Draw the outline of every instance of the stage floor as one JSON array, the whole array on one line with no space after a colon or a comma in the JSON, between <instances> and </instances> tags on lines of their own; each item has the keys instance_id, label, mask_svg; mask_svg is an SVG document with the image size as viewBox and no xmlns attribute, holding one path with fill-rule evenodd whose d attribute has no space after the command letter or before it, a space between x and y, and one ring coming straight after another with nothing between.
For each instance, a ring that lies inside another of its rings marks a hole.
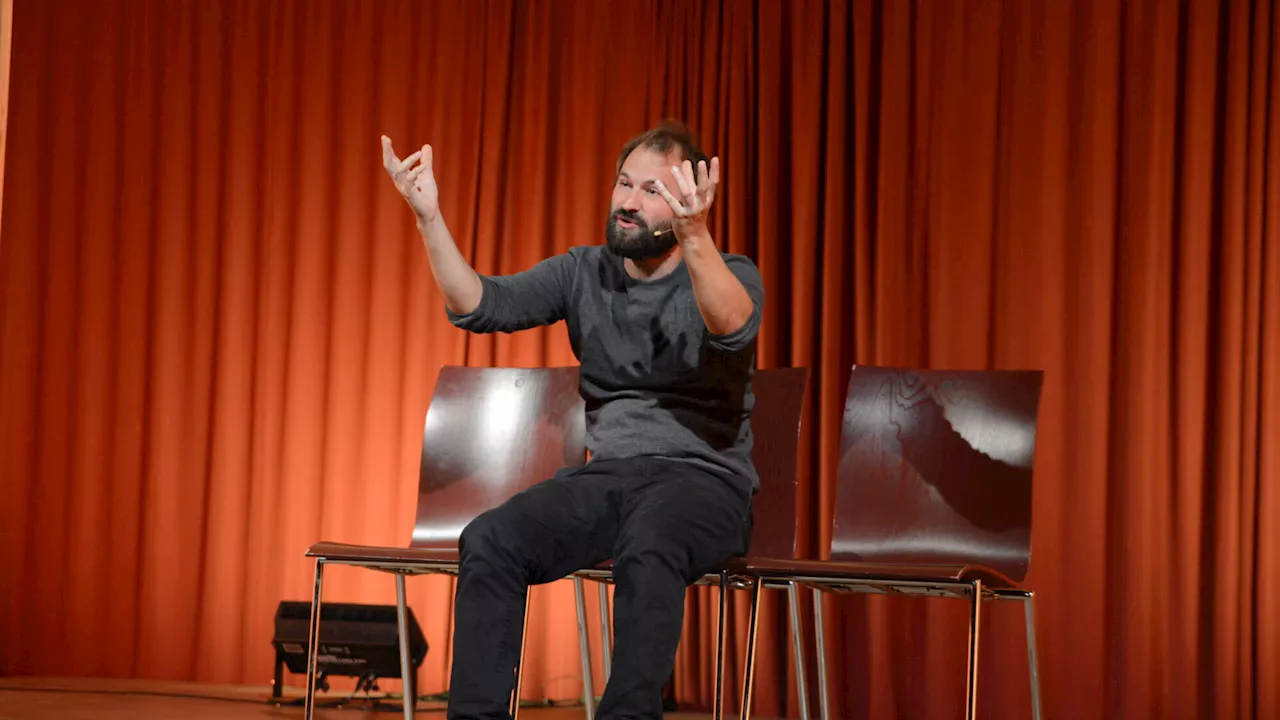
<instances>
[{"instance_id":1,"label":"stage floor","mask_svg":"<svg viewBox=\"0 0 1280 720\"><path fill-rule=\"evenodd\" d=\"M14 677L0 679L0 720L128 720L174 718L186 720L237 720L253 718L303 718L301 703L277 705L270 700L270 688L148 681ZM355 720L362 717L395 720L403 717L400 705L393 700L378 709L367 709L364 702L358 700L343 708L317 708L316 718L324 720ZM526 707L519 712L521 720L577 720L585 717L582 706ZM423 718L444 718L444 704L420 702L416 713ZM673 713L666 716L672 720L691 720L711 717L707 715ZM301 691L289 687L284 694L286 703L301 699ZM336 698L326 697L322 703L332 703Z\"/></svg>"}]
</instances>

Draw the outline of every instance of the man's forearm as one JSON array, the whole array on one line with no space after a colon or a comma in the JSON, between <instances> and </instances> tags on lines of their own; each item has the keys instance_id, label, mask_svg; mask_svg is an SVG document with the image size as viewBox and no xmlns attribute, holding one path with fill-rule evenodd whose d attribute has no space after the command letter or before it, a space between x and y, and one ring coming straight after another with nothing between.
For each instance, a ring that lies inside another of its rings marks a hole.
<instances>
[{"instance_id":1,"label":"man's forearm","mask_svg":"<svg viewBox=\"0 0 1280 720\"><path fill-rule=\"evenodd\" d=\"M708 330L712 335L726 335L743 327L751 317L753 310L751 298L743 284L725 263L718 249L709 235L699 234L681 241L685 261L691 277L695 299Z\"/></svg>"},{"instance_id":2,"label":"man's forearm","mask_svg":"<svg viewBox=\"0 0 1280 720\"><path fill-rule=\"evenodd\" d=\"M428 222L418 221L418 229L423 241L437 287L449 309L461 315L473 312L479 304L482 296L482 285L479 276L463 257L446 225L442 213L437 213L434 219Z\"/></svg>"}]
</instances>

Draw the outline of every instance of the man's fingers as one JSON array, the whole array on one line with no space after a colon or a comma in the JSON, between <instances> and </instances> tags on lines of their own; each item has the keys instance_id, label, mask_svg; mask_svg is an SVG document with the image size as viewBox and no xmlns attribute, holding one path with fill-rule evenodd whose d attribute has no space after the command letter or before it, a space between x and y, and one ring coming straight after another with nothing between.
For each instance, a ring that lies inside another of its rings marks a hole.
<instances>
[{"instance_id":1,"label":"man's fingers","mask_svg":"<svg viewBox=\"0 0 1280 720\"><path fill-rule=\"evenodd\" d=\"M667 202L674 212L678 215L684 210L679 200L674 197L663 182L659 180L655 184L659 193Z\"/></svg>"},{"instance_id":2,"label":"man's fingers","mask_svg":"<svg viewBox=\"0 0 1280 720\"><path fill-rule=\"evenodd\" d=\"M720 170L718 158L712 158L709 164L705 161L699 161L698 181L697 186L701 192L718 184L720 180Z\"/></svg>"},{"instance_id":3,"label":"man's fingers","mask_svg":"<svg viewBox=\"0 0 1280 720\"><path fill-rule=\"evenodd\" d=\"M420 149L402 160L396 156L391 139L383 134L381 140L384 168L392 175L400 174L409 171L418 163L427 170L431 170L433 162L433 150L430 144L423 144Z\"/></svg>"},{"instance_id":4,"label":"man's fingers","mask_svg":"<svg viewBox=\"0 0 1280 720\"><path fill-rule=\"evenodd\" d=\"M702 212L711 206L714 200L716 187L720 179L719 158L712 158L709 164L705 161L699 161L698 168L698 179L696 191L696 198L697 212Z\"/></svg>"},{"instance_id":5,"label":"man's fingers","mask_svg":"<svg viewBox=\"0 0 1280 720\"><path fill-rule=\"evenodd\" d=\"M710 191L712 184L706 161L699 161L697 177L697 190L699 194L704 195Z\"/></svg>"},{"instance_id":6,"label":"man's fingers","mask_svg":"<svg viewBox=\"0 0 1280 720\"><path fill-rule=\"evenodd\" d=\"M714 201L715 191L715 185L710 185L700 198L701 208L704 211L712 205Z\"/></svg>"},{"instance_id":7,"label":"man's fingers","mask_svg":"<svg viewBox=\"0 0 1280 720\"><path fill-rule=\"evenodd\" d=\"M382 135L381 142L384 168L390 172L395 167L398 162L392 146L392 142L389 137Z\"/></svg>"},{"instance_id":8,"label":"man's fingers","mask_svg":"<svg viewBox=\"0 0 1280 720\"><path fill-rule=\"evenodd\" d=\"M694 192L694 188L679 167L674 166L670 169L675 178L678 191L681 193L682 197L689 198Z\"/></svg>"},{"instance_id":9,"label":"man's fingers","mask_svg":"<svg viewBox=\"0 0 1280 720\"><path fill-rule=\"evenodd\" d=\"M422 151L417 151L395 165L396 172L402 173L408 170L422 157Z\"/></svg>"}]
</instances>

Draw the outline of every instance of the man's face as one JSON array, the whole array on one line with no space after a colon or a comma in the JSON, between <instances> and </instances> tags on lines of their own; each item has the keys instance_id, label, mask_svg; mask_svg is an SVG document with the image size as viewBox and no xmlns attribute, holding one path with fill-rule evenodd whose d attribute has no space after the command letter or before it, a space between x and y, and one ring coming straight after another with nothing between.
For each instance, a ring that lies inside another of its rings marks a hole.
<instances>
[{"instance_id":1,"label":"man's face","mask_svg":"<svg viewBox=\"0 0 1280 720\"><path fill-rule=\"evenodd\" d=\"M672 231L673 212L658 190L657 184L660 179L672 193L676 193L670 167L680 161L678 150L665 155L643 148L637 148L625 160L616 180L612 193L611 207L606 227L607 246L617 255L639 261L662 256L675 246L677 239ZM666 230L656 237L655 232Z\"/></svg>"}]
</instances>

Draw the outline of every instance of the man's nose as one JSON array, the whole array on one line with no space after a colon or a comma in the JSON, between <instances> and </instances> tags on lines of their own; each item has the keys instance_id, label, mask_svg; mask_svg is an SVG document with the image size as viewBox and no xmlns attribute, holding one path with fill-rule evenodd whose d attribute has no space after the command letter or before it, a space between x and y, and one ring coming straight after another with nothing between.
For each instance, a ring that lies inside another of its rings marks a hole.
<instances>
[{"instance_id":1,"label":"man's nose","mask_svg":"<svg viewBox=\"0 0 1280 720\"><path fill-rule=\"evenodd\" d=\"M642 204L639 191L633 188L625 197L622 203L621 207L626 210L632 212L636 212L641 208Z\"/></svg>"}]
</instances>

